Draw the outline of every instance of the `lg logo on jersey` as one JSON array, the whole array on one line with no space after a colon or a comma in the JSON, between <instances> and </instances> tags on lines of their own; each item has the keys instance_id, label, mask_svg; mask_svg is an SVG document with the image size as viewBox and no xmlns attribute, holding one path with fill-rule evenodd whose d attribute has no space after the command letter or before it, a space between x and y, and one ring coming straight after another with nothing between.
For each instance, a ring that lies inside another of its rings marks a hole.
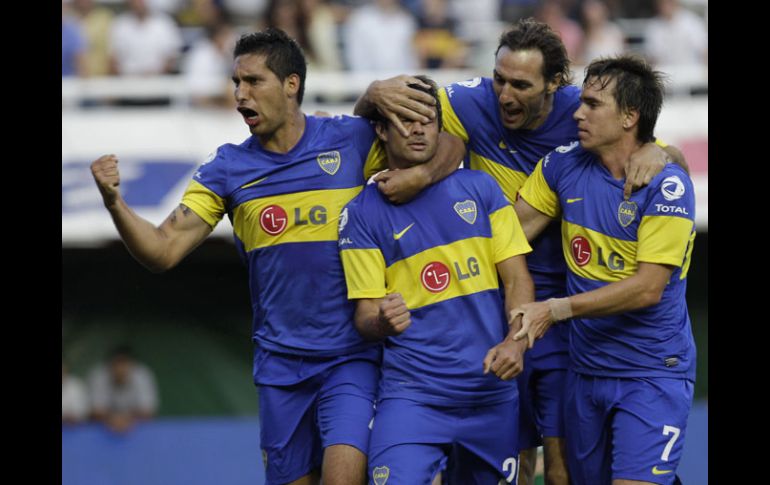
<instances>
[{"instance_id":1,"label":"lg logo on jersey","mask_svg":"<svg viewBox=\"0 0 770 485\"><path fill-rule=\"evenodd\" d=\"M451 280L451 273L448 267L443 263L434 261L426 265L422 270L420 276L420 280L425 288L434 293L438 293L443 291L448 287ZM478 276L480 273L480 269L477 258L471 256L465 261L464 268L459 261L452 262L458 282L464 280Z\"/></svg>"},{"instance_id":2,"label":"lg logo on jersey","mask_svg":"<svg viewBox=\"0 0 770 485\"><path fill-rule=\"evenodd\" d=\"M289 220L287 213L280 205L271 205L262 210L259 217L260 226L267 234L275 236L284 232L288 224ZM325 207L318 205L310 208L305 214L301 208L294 208L294 226L313 225L322 225L327 223L327 211Z\"/></svg>"},{"instance_id":3,"label":"lg logo on jersey","mask_svg":"<svg viewBox=\"0 0 770 485\"><path fill-rule=\"evenodd\" d=\"M570 243L571 253L576 264L581 267L589 263L593 254L593 250L588 239L582 236L575 236ZM607 258L604 257L604 252L602 248L598 246L597 251L597 264L608 268L612 270L623 270L625 265L624 261L620 254L614 251L610 251Z\"/></svg>"}]
</instances>

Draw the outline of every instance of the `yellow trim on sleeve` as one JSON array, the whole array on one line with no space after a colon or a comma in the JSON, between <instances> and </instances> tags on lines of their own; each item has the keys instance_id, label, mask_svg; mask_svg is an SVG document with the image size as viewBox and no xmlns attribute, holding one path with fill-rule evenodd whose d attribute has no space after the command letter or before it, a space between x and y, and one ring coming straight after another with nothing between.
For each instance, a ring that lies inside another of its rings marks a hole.
<instances>
[{"instance_id":1,"label":"yellow trim on sleeve","mask_svg":"<svg viewBox=\"0 0 770 485\"><path fill-rule=\"evenodd\" d=\"M381 298L386 295L385 276L385 261L379 249L344 249L340 253L347 286L349 299L370 298Z\"/></svg>"},{"instance_id":2,"label":"yellow trim on sleeve","mask_svg":"<svg viewBox=\"0 0 770 485\"><path fill-rule=\"evenodd\" d=\"M638 235L639 245L637 257L638 261L671 265L679 267L683 265L693 229L693 222L686 218L671 216L644 216L639 224Z\"/></svg>"},{"instance_id":3,"label":"yellow trim on sleeve","mask_svg":"<svg viewBox=\"0 0 770 485\"><path fill-rule=\"evenodd\" d=\"M445 87L438 90L438 97L441 104L442 112L442 121L444 131L461 138L467 144L469 140L469 136L466 130L453 108L447 94Z\"/></svg>"},{"instance_id":4,"label":"yellow trim on sleeve","mask_svg":"<svg viewBox=\"0 0 770 485\"><path fill-rule=\"evenodd\" d=\"M191 180L183 196L181 203L188 207L213 228L215 227L222 218L225 212L225 201L211 190L194 180Z\"/></svg>"},{"instance_id":5,"label":"yellow trim on sleeve","mask_svg":"<svg viewBox=\"0 0 770 485\"><path fill-rule=\"evenodd\" d=\"M503 191L505 196L511 204L515 203L516 198L516 194L526 181L528 177L526 173L514 170L502 164L482 156L475 152L470 151L470 168L480 170L486 172L496 180Z\"/></svg>"},{"instance_id":6,"label":"yellow trim on sleeve","mask_svg":"<svg viewBox=\"0 0 770 485\"><path fill-rule=\"evenodd\" d=\"M664 148L668 147L668 144L664 141L658 138L656 138L655 143L656 144L662 148Z\"/></svg>"},{"instance_id":7,"label":"yellow trim on sleeve","mask_svg":"<svg viewBox=\"0 0 770 485\"><path fill-rule=\"evenodd\" d=\"M529 253L532 249L527 240L515 211L511 205L508 205L490 214L494 252L494 261L496 264L509 258L517 255Z\"/></svg>"},{"instance_id":8,"label":"yellow trim on sleeve","mask_svg":"<svg viewBox=\"0 0 770 485\"><path fill-rule=\"evenodd\" d=\"M558 197L545 180L542 171L542 158L536 166L533 172L524 184L520 191L520 195L534 208L550 217L555 218L559 216L561 211Z\"/></svg>"},{"instance_id":9,"label":"yellow trim on sleeve","mask_svg":"<svg viewBox=\"0 0 770 485\"><path fill-rule=\"evenodd\" d=\"M364 179L367 180L375 174L388 168L387 158L383 143L378 137L373 142L364 164Z\"/></svg>"}]
</instances>

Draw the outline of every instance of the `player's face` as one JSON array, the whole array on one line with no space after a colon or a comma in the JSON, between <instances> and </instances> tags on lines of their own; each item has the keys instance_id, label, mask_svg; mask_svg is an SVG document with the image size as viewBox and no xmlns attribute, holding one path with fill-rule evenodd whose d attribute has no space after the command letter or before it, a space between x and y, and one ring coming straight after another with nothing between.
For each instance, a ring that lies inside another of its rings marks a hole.
<instances>
[{"instance_id":1,"label":"player's face","mask_svg":"<svg viewBox=\"0 0 770 485\"><path fill-rule=\"evenodd\" d=\"M505 128L513 130L524 129L534 129L538 127L546 120L551 108L551 96L558 86L556 81L547 82L543 76L542 71L544 61L543 56L539 49L529 49L512 51L506 47L502 47L497 53L493 78L493 88L498 100L501 120Z\"/></svg>"},{"instance_id":2,"label":"player's face","mask_svg":"<svg viewBox=\"0 0 770 485\"><path fill-rule=\"evenodd\" d=\"M623 125L625 116L620 111L614 98L615 80L610 81L603 89L597 78L593 78L584 84L580 98L582 103L572 117L577 121L579 138L582 147L593 152L603 147L612 145L620 139L624 132Z\"/></svg>"},{"instance_id":3,"label":"player's face","mask_svg":"<svg viewBox=\"0 0 770 485\"><path fill-rule=\"evenodd\" d=\"M378 136L386 143L389 156L404 168L410 166L421 164L430 160L435 154L437 147L439 130L437 121L435 119L425 123L403 119L401 121L409 132L409 136L405 137L390 123L384 129L378 124Z\"/></svg>"},{"instance_id":4,"label":"player's face","mask_svg":"<svg viewBox=\"0 0 770 485\"><path fill-rule=\"evenodd\" d=\"M288 119L290 110L291 90L289 86L291 82L291 76L287 77L283 82L265 65L266 55L243 54L235 59L232 79L235 86L235 98L237 105L237 109L242 115L252 134L259 136L269 136L276 132Z\"/></svg>"}]
</instances>

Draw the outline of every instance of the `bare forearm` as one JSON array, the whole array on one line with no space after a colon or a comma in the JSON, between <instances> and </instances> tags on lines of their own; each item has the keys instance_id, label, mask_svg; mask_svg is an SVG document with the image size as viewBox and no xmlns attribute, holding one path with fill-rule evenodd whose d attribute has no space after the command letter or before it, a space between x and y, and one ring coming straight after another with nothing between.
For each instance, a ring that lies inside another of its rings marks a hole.
<instances>
[{"instance_id":1,"label":"bare forearm","mask_svg":"<svg viewBox=\"0 0 770 485\"><path fill-rule=\"evenodd\" d=\"M601 288L569 297L573 316L599 317L632 311L651 306L659 302L662 291L655 286L639 278L637 274L627 279L615 282Z\"/></svg>"},{"instance_id":2,"label":"bare forearm","mask_svg":"<svg viewBox=\"0 0 770 485\"><path fill-rule=\"evenodd\" d=\"M128 251L135 259L152 272L161 272L173 266L167 259L165 248L166 244L165 237L162 231L148 221L140 217L127 205L123 199L119 199L115 204L108 209L116 228Z\"/></svg>"},{"instance_id":3,"label":"bare forearm","mask_svg":"<svg viewBox=\"0 0 770 485\"><path fill-rule=\"evenodd\" d=\"M371 308L362 308L360 304L356 309L354 321L356 328L360 335L367 340L379 340L384 339L385 335L379 323L379 313L375 307Z\"/></svg>"}]
</instances>

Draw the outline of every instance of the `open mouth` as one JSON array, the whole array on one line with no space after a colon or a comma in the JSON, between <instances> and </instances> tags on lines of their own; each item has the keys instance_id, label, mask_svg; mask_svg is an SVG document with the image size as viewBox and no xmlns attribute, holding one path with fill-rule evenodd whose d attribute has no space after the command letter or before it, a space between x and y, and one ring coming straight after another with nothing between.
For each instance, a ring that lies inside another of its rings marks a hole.
<instances>
[{"instance_id":1,"label":"open mouth","mask_svg":"<svg viewBox=\"0 0 770 485\"><path fill-rule=\"evenodd\" d=\"M259 117L257 112L249 108L243 107L238 107L237 110L244 118L247 124L251 125L255 125L259 122Z\"/></svg>"}]
</instances>

